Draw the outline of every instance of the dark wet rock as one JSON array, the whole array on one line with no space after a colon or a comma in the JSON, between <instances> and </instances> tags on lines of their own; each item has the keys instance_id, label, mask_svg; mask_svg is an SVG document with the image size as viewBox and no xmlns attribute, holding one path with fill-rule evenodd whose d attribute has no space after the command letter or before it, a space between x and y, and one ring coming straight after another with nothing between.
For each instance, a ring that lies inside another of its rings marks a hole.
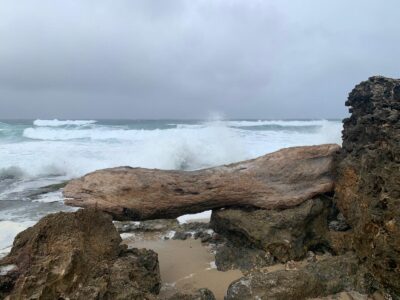
<instances>
[{"instance_id":1,"label":"dark wet rock","mask_svg":"<svg viewBox=\"0 0 400 300\"><path fill-rule=\"evenodd\" d=\"M142 232L164 232L172 230L179 228L179 222L175 219L158 219L152 220L137 222L129 221L114 221L114 224L118 231L118 232L122 233L139 231Z\"/></svg>"},{"instance_id":2,"label":"dark wet rock","mask_svg":"<svg viewBox=\"0 0 400 300\"><path fill-rule=\"evenodd\" d=\"M160 288L160 278L157 254L151 250L141 249L135 249L127 250L126 246L121 245L121 239L113 224L109 215L95 210L81 210L74 213L60 213L48 215L42 219L34 226L18 234L14 241L13 247L9 255L0 261L0 266L13 264L17 266L13 287L9 295L9 299L132 299L152 299ZM4 277L0 276L2 287Z\"/></svg>"},{"instance_id":3,"label":"dark wet rock","mask_svg":"<svg viewBox=\"0 0 400 300\"><path fill-rule=\"evenodd\" d=\"M365 292L365 286L364 279L359 270L359 263L354 255L346 255L342 256L333 256L317 262L309 264L302 268L291 270L282 270L269 273L266 273L261 270L251 272L246 276L234 282L229 286L226 299L228 300L265 299L288 300L294 299L295 300L319 297L346 291L356 290L361 292Z\"/></svg>"},{"instance_id":4,"label":"dark wet rock","mask_svg":"<svg viewBox=\"0 0 400 300\"><path fill-rule=\"evenodd\" d=\"M373 77L356 86L350 94L346 105L350 107L351 117L344 120L343 141L343 148L338 159L338 164L336 190L336 204L354 231L353 246L359 258L366 263L372 275L395 294L400 295L400 142L400 80L391 79L383 77Z\"/></svg>"},{"instance_id":5,"label":"dark wet rock","mask_svg":"<svg viewBox=\"0 0 400 300\"><path fill-rule=\"evenodd\" d=\"M215 296L214 295L210 290L203 288L204 289L200 289L195 292L191 294L177 293L173 295L166 298L160 298L160 300L215 300Z\"/></svg>"},{"instance_id":6,"label":"dark wet rock","mask_svg":"<svg viewBox=\"0 0 400 300\"><path fill-rule=\"evenodd\" d=\"M177 240L185 240L190 237L191 237L191 233L181 231L177 231L172 238L172 239Z\"/></svg>"},{"instance_id":7,"label":"dark wet rock","mask_svg":"<svg viewBox=\"0 0 400 300\"><path fill-rule=\"evenodd\" d=\"M225 240L224 236L220 234L216 233L213 233L212 235L211 242L213 243L220 244L218 243L223 243Z\"/></svg>"},{"instance_id":8,"label":"dark wet rock","mask_svg":"<svg viewBox=\"0 0 400 300\"><path fill-rule=\"evenodd\" d=\"M208 233L203 233L200 238L202 243L206 243L211 241L212 239L212 235Z\"/></svg>"},{"instance_id":9,"label":"dark wet rock","mask_svg":"<svg viewBox=\"0 0 400 300\"><path fill-rule=\"evenodd\" d=\"M203 237L204 236L204 232L198 231L199 232L195 232L193 235L193 238L197 240L198 239Z\"/></svg>"},{"instance_id":10,"label":"dark wet rock","mask_svg":"<svg viewBox=\"0 0 400 300\"><path fill-rule=\"evenodd\" d=\"M49 193L58 191L65 187L67 185L69 181L65 181L63 182L49 185L33 190L31 190L27 196L34 199L37 198L42 195Z\"/></svg>"},{"instance_id":11,"label":"dark wet rock","mask_svg":"<svg viewBox=\"0 0 400 300\"><path fill-rule=\"evenodd\" d=\"M11 271L5 272L1 271L0 274L0 299L4 299L12 290L19 275L19 274L16 269Z\"/></svg>"},{"instance_id":12,"label":"dark wet rock","mask_svg":"<svg viewBox=\"0 0 400 300\"><path fill-rule=\"evenodd\" d=\"M200 231L204 232L210 229L209 224L208 222L190 222L188 223L184 223L179 225L180 228L182 228L182 230L196 232Z\"/></svg>"},{"instance_id":13,"label":"dark wet rock","mask_svg":"<svg viewBox=\"0 0 400 300\"><path fill-rule=\"evenodd\" d=\"M228 243L217 249L215 257L215 263L219 271L225 271L233 269L239 269L243 271L247 270L251 270L256 268L260 268L274 264L274 259L269 253L257 248L251 248L234 245Z\"/></svg>"},{"instance_id":14,"label":"dark wet rock","mask_svg":"<svg viewBox=\"0 0 400 300\"><path fill-rule=\"evenodd\" d=\"M328 225L329 230L334 231L346 231L350 229L350 227L348 223L346 221L342 213L339 213L336 218L335 220L331 220Z\"/></svg>"},{"instance_id":15,"label":"dark wet rock","mask_svg":"<svg viewBox=\"0 0 400 300\"><path fill-rule=\"evenodd\" d=\"M332 201L329 197L321 197L309 200L296 207L290 208L283 210L255 210L233 209L216 210L212 212L211 226L215 231L222 234L235 244L252 248L257 248L268 252L280 262L286 262L293 259L300 259L304 257L308 250L328 248L326 237L328 229L327 222L328 212Z\"/></svg>"}]
</instances>

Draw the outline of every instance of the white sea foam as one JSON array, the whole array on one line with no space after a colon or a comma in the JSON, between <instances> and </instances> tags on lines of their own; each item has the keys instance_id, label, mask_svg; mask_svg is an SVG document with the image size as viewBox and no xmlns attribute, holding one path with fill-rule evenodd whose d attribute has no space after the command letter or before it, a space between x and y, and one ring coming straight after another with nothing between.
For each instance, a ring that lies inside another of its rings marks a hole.
<instances>
[{"instance_id":1,"label":"white sea foam","mask_svg":"<svg viewBox=\"0 0 400 300\"><path fill-rule=\"evenodd\" d=\"M6 266L1 266L0 269L0 276L4 276L5 275L9 272L17 268L17 266L15 265L4 265Z\"/></svg>"},{"instance_id":2,"label":"white sea foam","mask_svg":"<svg viewBox=\"0 0 400 300\"><path fill-rule=\"evenodd\" d=\"M1 231L0 240L0 252L6 252L8 247L12 246L14 238L18 233L33 225L35 223L33 222L22 222L4 221L0 221L0 233Z\"/></svg>"},{"instance_id":3,"label":"white sea foam","mask_svg":"<svg viewBox=\"0 0 400 300\"><path fill-rule=\"evenodd\" d=\"M49 203L58 202L62 202L64 199L61 191L56 191L54 192L46 193L42 195L41 195L36 199L33 201L36 202Z\"/></svg>"},{"instance_id":4,"label":"white sea foam","mask_svg":"<svg viewBox=\"0 0 400 300\"><path fill-rule=\"evenodd\" d=\"M33 122L34 126L43 127L56 127L69 125L78 126L93 124L97 122L98 121L92 120L60 120L56 119L50 120L44 120L38 119Z\"/></svg>"},{"instance_id":5,"label":"white sea foam","mask_svg":"<svg viewBox=\"0 0 400 300\"><path fill-rule=\"evenodd\" d=\"M209 221L211 216L211 210L210 210L208 211L207 211L195 214L189 214L181 216L177 218L180 224L193 222L201 220L204 220Z\"/></svg>"},{"instance_id":6,"label":"white sea foam","mask_svg":"<svg viewBox=\"0 0 400 300\"><path fill-rule=\"evenodd\" d=\"M12 247L8 247L6 248L0 249L0 259L4 257L11 251Z\"/></svg>"}]
</instances>

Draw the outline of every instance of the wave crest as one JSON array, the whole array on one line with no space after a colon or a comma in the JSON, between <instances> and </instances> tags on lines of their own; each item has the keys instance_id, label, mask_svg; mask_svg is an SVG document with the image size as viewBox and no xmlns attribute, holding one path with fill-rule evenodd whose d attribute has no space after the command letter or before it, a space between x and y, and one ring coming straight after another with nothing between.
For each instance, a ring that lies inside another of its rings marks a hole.
<instances>
[{"instance_id":1,"label":"wave crest","mask_svg":"<svg viewBox=\"0 0 400 300\"><path fill-rule=\"evenodd\" d=\"M93 124L97 122L98 121L92 120L57 120L59 119L47 120L38 119L33 122L33 125L40 127L56 127L72 125L73 126L81 126Z\"/></svg>"}]
</instances>

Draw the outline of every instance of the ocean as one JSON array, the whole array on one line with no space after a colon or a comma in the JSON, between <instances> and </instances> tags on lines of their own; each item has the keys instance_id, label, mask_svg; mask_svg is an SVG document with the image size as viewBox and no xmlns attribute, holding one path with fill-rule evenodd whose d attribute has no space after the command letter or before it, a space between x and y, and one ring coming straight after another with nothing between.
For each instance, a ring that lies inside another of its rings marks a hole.
<instances>
[{"instance_id":1,"label":"ocean","mask_svg":"<svg viewBox=\"0 0 400 300\"><path fill-rule=\"evenodd\" d=\"M0 121L0 256L8 252L17 233L32 225L47 214L60 211L73 211L77 209L64 206L61 192L43 187L67 181L98 169L120 166L127 166L166 169L193 170L235 162L256 157L286 147L327 143L341 143L342 120L211 120L207 121L191 120L11 120Z\"/></svg>"}]
</instances>

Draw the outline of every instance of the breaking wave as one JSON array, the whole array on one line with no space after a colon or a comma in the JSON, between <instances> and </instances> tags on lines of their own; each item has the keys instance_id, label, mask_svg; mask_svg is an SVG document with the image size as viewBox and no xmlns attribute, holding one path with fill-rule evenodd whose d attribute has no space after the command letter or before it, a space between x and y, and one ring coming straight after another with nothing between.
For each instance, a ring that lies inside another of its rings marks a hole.
<instances>
[{"instance_id":1,"label":"breaking wave","mask_svg":"<svg viewBox=\"0 0 400 300\"><path fill-rule=\"evenodd\" d=\"M74 126L80 126L94 124L98 121L92 120L60 120L56 119L50 120L44 120L38 119L33 122L33 125L40 127L55 127L71 125Z\"/></svg>"}]
</instances>

